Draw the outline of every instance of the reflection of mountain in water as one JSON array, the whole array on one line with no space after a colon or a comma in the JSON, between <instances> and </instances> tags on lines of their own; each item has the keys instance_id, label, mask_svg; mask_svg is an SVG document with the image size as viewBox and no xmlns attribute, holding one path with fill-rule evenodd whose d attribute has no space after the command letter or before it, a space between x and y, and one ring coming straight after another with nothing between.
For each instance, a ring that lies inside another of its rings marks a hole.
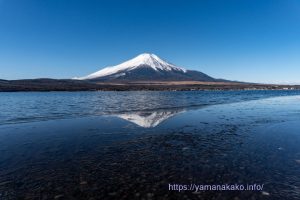
<instances>
[{"instance_id":1,"label":"reflection of mountain in water","mask_svg":"<svg viewBox=\"0 0 300 200\"><path fill-rule=\"evenodd\" d=\"M148 111L143 111L130 113L117 115L117 117L119 117L126 120L136 124L142 127L148 128L153 127L155 127L164 121L173 116L175 116L175 115L185 111L186 110L180 109L181 110L176 109L178 110L168 110Z\"/></svg>"}]
</instances>

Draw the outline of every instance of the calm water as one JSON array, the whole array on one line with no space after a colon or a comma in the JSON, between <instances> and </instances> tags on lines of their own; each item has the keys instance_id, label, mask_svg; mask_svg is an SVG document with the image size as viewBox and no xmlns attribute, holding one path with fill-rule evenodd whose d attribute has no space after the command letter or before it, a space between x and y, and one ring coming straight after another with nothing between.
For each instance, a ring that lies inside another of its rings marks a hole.
<instances>
[{"instance_id":1,"label":"calm water","mask_svg":"<svg viewBox=\"0 0 300 200\"><path fill-rule=\"evenodd\" d=\"M300 91L225 91L177 92L144 92L139 92L40 92L0 93L0 124L27 122L54 119L72 118L77 117L121 113L136 111L142 111L164 109L181 108L183 109L211 105L229 103L281 96L299 95Z\"/></svg>"},{"instance_id":2,"label":"calm water","mask_svg":"<svg viewBox=\"0 0 300 200\"><path fill-rule=\"evenodd\" d=\"M63 92L37 93L0 93L0 199L208 199L300 199L300 91L253 91L195 92ZM169 184L238 184L242 185L253 184L263 185L263 189L256 191L169 191Z\"/></svg>"}]
</instances>

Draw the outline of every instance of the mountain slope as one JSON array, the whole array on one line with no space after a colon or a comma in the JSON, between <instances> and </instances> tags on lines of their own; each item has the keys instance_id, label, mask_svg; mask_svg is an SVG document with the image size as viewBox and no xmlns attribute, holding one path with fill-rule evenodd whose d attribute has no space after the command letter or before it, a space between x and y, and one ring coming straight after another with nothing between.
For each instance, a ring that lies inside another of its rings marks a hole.
<instances>
[{"instance_id":1,"label":"mountain slope","mask_svg":"<svg viewBox=\"0 0 300 200\"><path fill-rule=\"evenodd\" d=\"M106 82L123 82L146 81L213 81L219 81L201 72L197 71L187 70L183 68L174 65L168 62L161 59L157 55L145 53L125 62L115 66L107 67L101 70L84 77L74 79L84 80Z\"/></svg>"}]
</instances>

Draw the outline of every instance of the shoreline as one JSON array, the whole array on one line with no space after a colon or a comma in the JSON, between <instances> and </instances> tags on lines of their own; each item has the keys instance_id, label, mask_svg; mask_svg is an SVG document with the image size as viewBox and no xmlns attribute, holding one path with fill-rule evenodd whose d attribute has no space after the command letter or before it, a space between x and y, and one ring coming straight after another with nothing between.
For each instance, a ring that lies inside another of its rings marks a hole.
<instances>
[{"instance_id":1,"label":"shoreline","mask_svg":"<svg viewBox=\"0 0 300 200\"><path fill-rule=\"evenodd\" d=\"M4 81L0 81L0 92L29 92L36 91L40 92L61 91L71 91L69 92L78 91L225 91L256 90L300 90L300 85L287 85L265 84L246 83L232 82L208 82L190 81L186 81L150 82L142 82L120 83L110 83L102 82L97 83L85 81L72 80L66 79L62 80L50 79L30 79L26 80L20 80Z\"/></svg>"}]
</instances>

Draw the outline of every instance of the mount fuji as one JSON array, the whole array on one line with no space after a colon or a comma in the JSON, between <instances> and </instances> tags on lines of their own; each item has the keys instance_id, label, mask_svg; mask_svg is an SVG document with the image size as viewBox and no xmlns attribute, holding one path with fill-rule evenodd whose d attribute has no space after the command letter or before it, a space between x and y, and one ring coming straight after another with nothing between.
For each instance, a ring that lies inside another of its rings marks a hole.
<instances>
[{"instance_id":1,"label":"mount fuji","mask_svg":"<svg viewBox=\"0 0 300 200\"><path fill-rule=\"evenodd\" d=\"M158 57L157 55L148 53L144 53L139 55L132 59L115 66L110 66L89 75L83 77L77 78L73 78L79 80L86 80L94 82L130 82L147 81L151 82L156 81L196 81L213 82L217 82L221 80L213 78L201 72L192 70L188 70L170 63Z\"/></svg>"},{"instance_id":2,"label":"mount fuji","mask_svg":"<svg viewBox=\"0 0 300 200\"><path fill-rule=\"evenodd\" d=\"M139 55L132 59L115 66L109 66L89 75L80 78L64 79L41 78L33 79L7 80L0 80L0 92L21 91L126 91L147 90L155 91L210 90L236 90L277 89L300 89L300 85L284 85L264 84L250 83L238 81L233 81L222 79L216 79L204 73L198 71L185 69L185 68L177 66L166 61L153 54L145 53ZM150 115L146 117L142 118L138 115L133 114L129 116L124 115L120 117L124 119L129 119L138 124L145 124L142 126L152 126L157 123L155 120L157 119L156 114ZM155 122L151 121L153 119Z\"/></svg>"}]
</instances>

